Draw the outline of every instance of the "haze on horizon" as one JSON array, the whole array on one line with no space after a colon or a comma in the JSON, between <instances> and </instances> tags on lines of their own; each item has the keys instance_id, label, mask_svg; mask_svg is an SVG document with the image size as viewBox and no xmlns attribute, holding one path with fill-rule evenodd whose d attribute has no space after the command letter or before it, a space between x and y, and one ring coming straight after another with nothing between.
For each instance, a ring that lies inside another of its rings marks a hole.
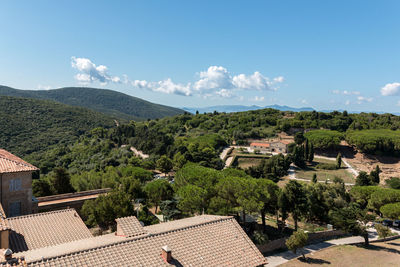
<instances>
[{"instance_id":1,"label":"haze on horizon","mask_svg":"<svg viewBox=\"0 0 400 267\"><path fill-rule=\"evenodd\" d=\"M113 89L153 102L178 107L201 107L219 105L253 105L264 106L276 104L298 107L308 106L319 110L341 109L363 111L375 111L398 112L400 105L400 22L398 18L399 1L292 1L189 1L115 1L111 2L79 1L58 2L50 1L3 1L0 13L2 20L0 26L0 84L20 89L45 89L72 86L87 86Z\"/></svg>"}]
</instances>

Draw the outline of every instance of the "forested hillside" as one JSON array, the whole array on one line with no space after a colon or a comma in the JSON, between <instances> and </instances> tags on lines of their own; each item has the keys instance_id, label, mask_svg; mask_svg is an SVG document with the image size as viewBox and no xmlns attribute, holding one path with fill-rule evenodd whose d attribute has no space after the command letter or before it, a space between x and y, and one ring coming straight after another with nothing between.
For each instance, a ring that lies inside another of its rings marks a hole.
<instances>
[{"instance_id":1,"label":"forested hillside","mask_svg":"<svg viewBox=\"0 0 400 267\"><path fill-rule=\"evenodd\" d=\"M142 120L159 118L181 114L185 111L179 109L162 105L156 104L118 92L106 89L101 89L82 87L71 87L49 90L19 90L4 86L0 86L0 95L13 96L29 98L53 100L62 103L69 105L84 107L107 114L111 116L128 120Z\"/></svg>"},{"instance_id":2,"label":"forested hillside","mask_svg":"<svg viewBox=\"0 0 400 267\"><path fill-rule=\"evenodd\" d=\"M51 101L21 98L14 97L0 96L0 147L5 149L19 156L25 156L33 152L40 153L51 148L53 146L62 146L73 143L79 136L96 127L103 127L107 128L112 127L115 123L112 118L100 113L83 108L69 106Z\"/></svg>"}]
</instances>

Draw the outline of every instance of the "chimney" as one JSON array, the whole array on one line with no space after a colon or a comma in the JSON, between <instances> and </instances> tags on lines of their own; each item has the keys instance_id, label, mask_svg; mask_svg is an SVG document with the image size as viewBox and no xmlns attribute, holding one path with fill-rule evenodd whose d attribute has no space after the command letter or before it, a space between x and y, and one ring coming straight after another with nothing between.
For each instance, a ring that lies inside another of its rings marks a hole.
<instances>
[{"instance_id":1,"label":"chimney","mask_svg":"<svg viewBox=\"0 0 400 267\"><path fill-rule=\"evenodd\" d=\"M172 252L170 248L167 245L162 247L162 254L161 254L164 260L168 263L170 263L172 260Z\"/></svg>"},{"instance_id":2,"label":"chimney","mask_svg":"<svg viewBox=\"0 0 400 267\"><path fill-rule=\"evenodd\" d=\"M7 261L12 259L12 255L13 253L11 249L8 248L4 250L3 253L4 259Z\"/></svg>"}]
</instances>

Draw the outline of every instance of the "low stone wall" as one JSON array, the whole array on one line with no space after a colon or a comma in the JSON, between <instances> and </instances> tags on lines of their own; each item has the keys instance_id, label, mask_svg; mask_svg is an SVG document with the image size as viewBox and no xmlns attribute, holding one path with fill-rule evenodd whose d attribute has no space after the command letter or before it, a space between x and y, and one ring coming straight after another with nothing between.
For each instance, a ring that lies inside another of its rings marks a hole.
<instances>
[{"instance_id":1,"label":"low stone wall","mask_svg":"<svg viewBox=\"0 0 400 267\"><path fill-rule=\"evenodd\" d=\"M330 239L337 236L342 236L346 234L343 231L339 230L331 230L327 231L324 231L312 233L308 233L308 244L312 243ZM268 253L278 249L287 249L285 242L289 238L287 237L283 238L282 238L270 241L269 243L262 245L256 245L258 249L259 249L261 253Z\"/></svg>"}]
</instances>

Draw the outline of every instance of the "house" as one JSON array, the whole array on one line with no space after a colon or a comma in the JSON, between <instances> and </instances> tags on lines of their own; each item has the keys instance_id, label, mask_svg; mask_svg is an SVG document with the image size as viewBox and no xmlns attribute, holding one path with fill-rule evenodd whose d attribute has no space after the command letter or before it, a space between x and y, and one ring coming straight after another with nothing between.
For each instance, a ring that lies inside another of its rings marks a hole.
<instances>
[{"instance_id":1,"label":"house","mask_svg":"<svg viewBox=\"0 0 400 267\"><path fill-rule=\"evenodd\" d=\"M16 253L9 249L4 249L1 254L0 266L7 266L11 265L20 266L263 266L267 263L265 258L259 251L233 217L208 215L202 215L144 227L134 216L117 219L117 232L101 236L91 237L83 232L73 241L65 239L60 242L55 238L59 235L65 238L65 232L58 230L69 223L58 221L46 224L47 231L55 236L47 234L41 244L28 250ZM20 224L20 233L30 244L35 239L28 236L38 234L22 229L29 228L29 224ZM45 216L65 216L69 218L74 213L70 211L63 214L59 213ZM40 218L36 215L30 218L32 223ZM82 231L80 223L74 222L78 230ZM77 230L70 230L72 236Z\"/></svg>"},{"instance_id":2,"label":"house","mask_svg":"<svg viewBox=\"0 0 400 267\"><path fill-rule=\"evenodd\" d=\"M250 144L250 148L254 150L254 151L258 150L259 152L264 153L271 152L270 144L269 143L257 142L253 142Z\"/></svg>"},{"instance_id":3,"label":"house","mask_svg":"<svg viewBox=\"0 0 400 267\"><path fill-rule=\"evenodd\" d=\"M288 144L293 142L291 140L285 139L274 139L270 140L265 140L254 141L250 143L250 149L259 151L262 153L269 153L273 152L278 153L287 153L288 149Z\"/></svg>"},{"instance_id":4,"label":"house","mask_svg":"<svg viewBox=\"0 0 400 267\"><path fill-rule=\"evenodd\" d=\"M39 170L39 169L7 151L3 149L0 149L0 202L4 210L6 216L9 217L30 214L35 210L35 200L32 195L32 173Z\"/></svg>"}]
</instances>

